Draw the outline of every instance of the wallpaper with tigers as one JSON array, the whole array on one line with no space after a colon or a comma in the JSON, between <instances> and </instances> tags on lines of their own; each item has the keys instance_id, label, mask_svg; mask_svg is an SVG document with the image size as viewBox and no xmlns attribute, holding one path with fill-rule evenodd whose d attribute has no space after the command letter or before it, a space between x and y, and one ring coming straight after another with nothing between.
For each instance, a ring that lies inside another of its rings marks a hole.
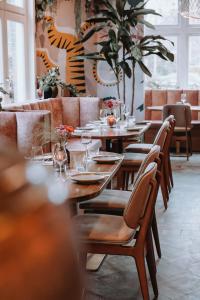
<instances>
[{"instance_id":1,"label":"wallpaper with tigers","mask_svg":"<svg viewBox=\"0 0 200 300\"><path fill-rule=\"evenodd\" d=\"M52 11L47 11L44 19L36 24L36 46L37 68L37 75L41 76L54 66L59 66L61 77L64 80L68 83L74 84L81 95L87 95L104 97L111 96L117 97L116 79L113 73L105 62L101 62L97 64L91 61L86 61L76 57L88 51L95 51L94 42L99 39L105 34L103 32L96 34L93 39L91 39L84 44L80 43L79 37L77 35L75 29L75 22L74 5L73 0L68 1L62 0L57 0L56 10ZM143 87L141 84L143 78L140 73L136 78L136 108L143 100ZM82 23L81 28L81 34L85 33L92 26L86 23ZM127 103L131 95L131 82L127 79ZM84 10L84 1L81 1L83 6L83 12ZM86 19L84 15L82 19ZM138 90L137 85L140 85Z\"/></svg>"}]
</instances>

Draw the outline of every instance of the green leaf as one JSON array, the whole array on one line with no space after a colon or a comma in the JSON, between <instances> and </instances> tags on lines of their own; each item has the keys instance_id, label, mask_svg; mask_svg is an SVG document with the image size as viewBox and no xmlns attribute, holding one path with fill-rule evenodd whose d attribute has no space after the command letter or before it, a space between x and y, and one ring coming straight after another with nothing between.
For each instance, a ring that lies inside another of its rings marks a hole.
<instances>
[{"instance_id":1,"label":"green leaf","mask_svg":"<svg viewBox=\"0 0 200 300\"><path fill-rule=\"evenodd\" d=\"M138 23L144 24L145 26L149 28L154 30L155 28L155 26L143 19L139 19L141 20L138 20Z\"/></svg>"},{"instance_id":2,"label":"green leaf","mask_svg":"<svg viewBox=\"0 0 200 300\"><path fill-rule=\"evenodd\" d=\"M127 0L116 0L116 6L118 14L122 17L124 14L124 8L126 1Z\"/></svg>"},{"instance_id":3,"label":"green leaf","mask_svg":"<svg viewBox=\"0 0 200 300\"><path fill-rule=\"evenodd\" d=\"M138 63L141 69L147 76L152 77L152 75L150 71L148 69L144 64L142 61L138 61Z\"/></svg>"},{"instance_id":4,"label":"green leaf","mask_svg":"<svg viewBox=\"0 0 200 300\"><path fill-rule=\"evenodd\" d=\"M121 68L122 68L124 72L127 76L129 78L133 77L132 76L132 71L128 63L124 61L121 61L119 64Z\"/></svg>"}]
</instances>

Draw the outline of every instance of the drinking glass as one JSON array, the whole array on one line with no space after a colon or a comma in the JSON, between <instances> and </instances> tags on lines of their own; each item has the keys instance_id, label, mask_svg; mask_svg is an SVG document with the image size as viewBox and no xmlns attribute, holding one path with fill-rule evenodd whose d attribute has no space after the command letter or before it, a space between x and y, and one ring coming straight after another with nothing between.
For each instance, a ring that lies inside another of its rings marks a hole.
<instances>
[{"instance_id":1,"label":"drinking glass","mask_svg":"<svg viewBox=\"0 0 200 300\"><path fill-rule=\"evenodd\" d=\"M124 108L124 115L126 119L127 127L128 125L128 118L130 114L129 108L125 105Z\"/></svg>"},{"instance_id":2,"label":"drinking glass","mask_svg":"<svg viewBox=\"0 0 200 300\"><path fill-rule=\"evenodd\" d=\"M135 116L128 116L127 119L127 128L129 128L134 127L136 123L136 119Z\"/></svg>"},{"instance_id":3,"label":"drinking glass","mask_svg":"<svg viewBox=\"0 0 200 300\"><path fill-rule=\"evenodd\" d=\"M44 155L43 151L43 147L41 146L32 146L31 151L31 159L34 161L43 161L43 155Z\"/></svg>"},{"instance_id":4,"label":"drinking glass","mask_svg":"<svg viewBox=\"0 0 200 300\"><path fill-rule=\"evenodd\" d=\"M81 143L85 146L86 156L86 163L88 159L88 146L92 141L91 134L87 132L83 132L81 138Z\"/></svg>"},{"instance_id":5,"label":"drinking glass","mask_svg":"<svg viewBox=\"0 0 200 300\"><path fill-rule=\"evenodd\" d=\"M184 104L186 103L187 99L187 95L184 93L182 93L181 96L181 103Z\"/></svg>"},{"instance_id":6,"label":"drinking glass","mask_svg":"<svg viewBox=\"0 0 200 300\"><path fill-rule=\"evenodd\" d=\"M99 118L104 124L106 121L106 113L105 109L100 109L100 113Z\"/></svg>"},{"instance_id":7,"label":"drinking glass","mask_svg":"<svg viewBox=\"0 0 200 300\"><path fill-rule=\"evenodd\" d=\"M62 166L68 161L68 157L66 152L65 151L60 145L61 144L56 144L54 149L53 156L54 162L58 164L59 165L59 169L60 179L62 176Z\"/></svg>"}]
</instances>

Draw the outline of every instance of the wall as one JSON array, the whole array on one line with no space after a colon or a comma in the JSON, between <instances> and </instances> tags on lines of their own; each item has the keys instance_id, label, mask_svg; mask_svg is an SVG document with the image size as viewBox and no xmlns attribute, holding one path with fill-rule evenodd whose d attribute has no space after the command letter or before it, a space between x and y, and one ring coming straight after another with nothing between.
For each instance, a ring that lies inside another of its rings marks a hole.
<instances>
[{"instance_id":1,"label":"wall","mask_svg":"<svg viewBox=\"0 0 200 300\"><path fill-rule=\"evenodd\" d=\"M85 76L86 94L93 96L97 95L101 97L113 96L117 96L117 92L116 85L112 83L116 80L115 79L111 71L106 63L101 63L96 66L96 71L93 61L85 61ZM40 55L47 55L50 59L46 63L49 67L53 65L58 65L59 67L62 79L69 81L69 73L70 63L65 61L74 53L66 53L66 50L57 48L58 43L56 42L51 46L50 42L53 42L53 38L48 38L48 29L43 21L42 21L37 24L36 40L37 54ZM57 38L63 38L62 42L63 44L64 39L71 41L71 44L78 39L75 30L74 1L57 0L56 12L52 14L47 12L46 16L51 14L54 20L57 31ZM140 70L136 69L135 103L135 112L137 119L143 119L143 112L136 110L136 108L142 104L144 99L143 90L143 76ZM40 76L48 71L44 64L42 57L37 57L37 75ZM99 32L94 38L88 42L84 43L85 53L89 48L90 51L94 48L93 43L97 39L103 34ZM126 104L130 106L132 87L132 82L127 79L127 95ZM82 0L82 11L84 11L84 3ZM122 95L122 83L120 89ZM84 83L81 79L80 84ZM71 83L76 83L79 81L75 81ZM60 32L64 33L61 36ZM43 53L44 49L46 52Z\"/></svg>"}]
</instances>

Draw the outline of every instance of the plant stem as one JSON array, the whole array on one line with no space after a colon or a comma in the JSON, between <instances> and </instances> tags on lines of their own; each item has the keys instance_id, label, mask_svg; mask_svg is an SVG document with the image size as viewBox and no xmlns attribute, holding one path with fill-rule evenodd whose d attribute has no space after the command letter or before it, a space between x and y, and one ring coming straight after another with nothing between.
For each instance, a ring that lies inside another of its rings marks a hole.
<instances>
[{"instance_id":1,"label":"plant stem","mask_svg":"<svg viewBox=\"0 0 200 300\"><path fill-rule=\"evenodd\" d=\"M123 71L123 102L125 105L126 101L126 78L124 70ZM123 45L123 62L125 62L125 49Z\"/></svg>"},{"instance_id":2,"label":"plant stem","mask_svg":"<svg viewBox=\"0 0 200 300\"><path fill-rule=\"evenodd\" d=\"M136 63L132 62L132 93L131 108L131 115L133 115L134 111L134 102L135 98L134 100L135 96L135 64Z\"/></svg>"}]
</instances>

